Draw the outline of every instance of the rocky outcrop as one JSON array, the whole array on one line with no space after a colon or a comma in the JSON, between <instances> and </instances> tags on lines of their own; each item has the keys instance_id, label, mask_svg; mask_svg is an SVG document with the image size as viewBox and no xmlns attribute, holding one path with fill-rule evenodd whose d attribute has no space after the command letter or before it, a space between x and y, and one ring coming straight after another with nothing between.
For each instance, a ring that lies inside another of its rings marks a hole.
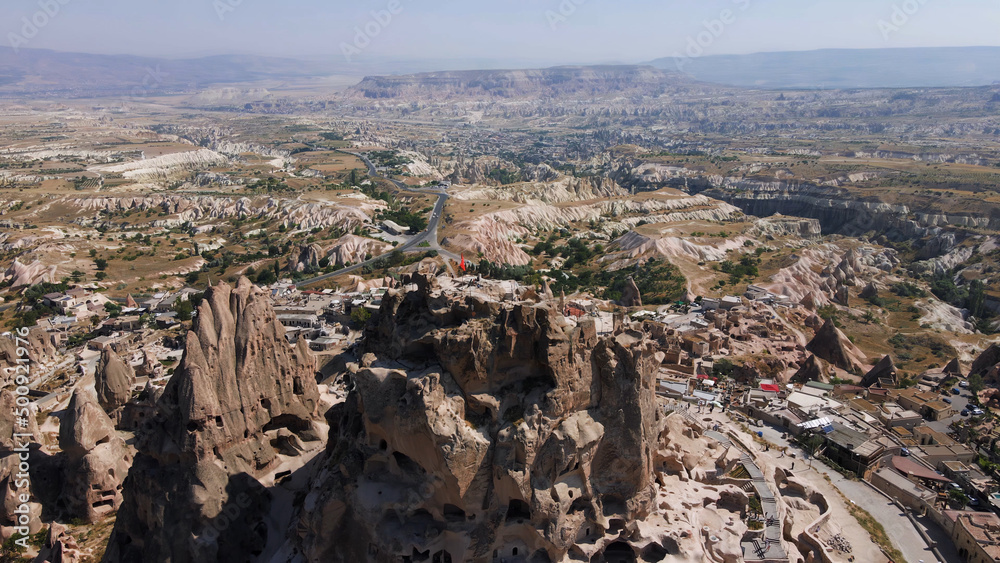
<instances>
[{"instance_id":1,"label":"rocky outcrop","mask_svg":"<svg viewBox=\"0 0 1000 563\"><path fill-rule=\"evenodd\" d=\"M16 366L24 364L17 361L25 359L19 352L18 348L23 348L27 353L26 357L30 362L26 365L33 366L29 371L36 373L46 364L53 362L57 358L58 353L49 336L45 331L39 328L35 328L28 331L27 336L22 337L21 341L16 341L13 333L9 336L0 335L0 382L5 386L14 379L19 371Z\"/></svg>"},{"instance_id":2,"label":"rocky outcrop","mask_svg":"<svg viewBox=\"0 0 1000 563\"><path fill-rule=\"evenodd\" d=\"M954 358L952 361L947 364L943 370L944 373L954 376L960 377L964 377L962 369L961 363L958 358Z\"/></svg>"},{"instance_id":3,"label":"rocky outcrop","mask_svg":"<svg viewBox=\"0 0 1000 563\"><path fill-rule=\"evenodd\" d=\"M0 526L12 526L17 524L17 515L15 511L21 503L19 495L35 489L18 476L21 455L29 455L29 462L37 459L36 454L41 437L36 419L36 410L30 406L20 408L16 403L16 395L8 388L0 389L0 490L3 494L3 503L0 509ZM40 507L33 495L30 504L33 514L40 514ZM36 522L31 531L36 532L38 526ZM15 438L15 432L24 436Z\"/></svg>"},{"instance_id":4,"label":"rocky outcrop","mask_svg":"<svg viewBox=\"0 0 1000 563\"><path fill-rule=\"evenodd\" d=\"M289 346L267 296L243 277L235 288L223 283L213 287L205 294L192 330L187 334L185 353L179 367L158 400L156 413L138 433L138 451L104 561L248 561L259 555L268 541L267 516L272 497L257 479L299 450L284 448L288 444L317 443L318 394L315 361L303 338L296 347ZM226 510L227 525L222 527L215 521Z\"/></svg>"},{"instance_id":5,"label":"rocky outcrop","mask_svg":"<svg viewBox=\"0 0 1000 563\"><path fill-rule=\"evenodd\" d=\"M66 457L62 491L56 506L69 517L94 522L118 509L122 500L122 485L129 471L132 455L124 440L117 435L113 422L98 403L97 395L90 388L77 387L60 424L59 443Z\"/></svg>"},{"instance_id":6,"label":"rocky outcrop","mask_svg":"<svg viewBox=\"0 0 1000 563\"><path fill-rule=\"evenodd\" d=\"M819 359L816 355L810 355L797 372L792 376L791 381L795 383L806 383L812 381L827 383L829 380L829 376L823 361Z\"/></svg>"},{"instance_id":7,"label":"rocky outcrop","mask_svg":"<svg viewBox=\"0 0 1000 563\"><path fill-rule=\"evenodd\" d=\"M95 371L95 389L98 402L107 413L113 413L125 405L131 397L132 386L135 382L135 373L132 367L124 361L110 348L105 348L102 352Z\"/></svg>"},{"instance_id":8,"label":"rocky outcrop","mask_svg":"<svg viewBox=\"0 0 1000 563\"><path fill-rule=\"evenodd\" d=\"M311 202L270 198L258 198L209 196L147 195L149 196L68 198L63 201L65 205L78 208L81 213L91 213L93 217L80 217L73 221L78 224L87 226L105 224L102 212L121 213L133 210L160 212L168 216L151 222L151 226L166 228L180 227L186 223L197 224L212 220L245 219L267 219L278 222L287 227L295 225L304 230L333 227L348 230L371 223L371 216L385 207L385 203L377 200Z\"/></svg>"},{"instance_id":9,"label":"rocky outcrop","mask_svg":"<svg viewBox=\"0 0 1000 563\"><path fill-rule=\"evenodd\" d=\"M300 249L298 255L293 261L291 267L294 272L314 272L320 268L320 262L323 258L324 252L322 248L319 244L313 243L314 244L303 245Z\"/></svg>"},{"instance_id":10,"label":"rocky outcrop","mask_svg":"<svg viewBox=\"0 0 1000 563\"><path fill-rule=\"evenodd\" d=\"M756 220L753 225L747 232L748 236L771 240L777 237L790 236L813 238L822 235L822 226L818 220L795 217L786 217L779 214Z\"/></svg>"},{"instance_id":11,"label":"rocky outcrop","mask_svg":"<svg viewBox=\"0 0 1000 563\"><path fill-rule=\"evenodd\" d=\"M877 298L879 294L878 288L874 282L869 282L865 287L860 294L860 297L867 300Z\"/></svg>"},{"instance_id":12,"label":"rocky outcrop","mask_svg":"<svg viewBox=\"0 0 1000 563\"><path fill-rule=\"evenodd\" d=\"M16 288L35 285L44 282L54 282L56 279L56 266L46 266L41 262L36 260L30 264L25 264L19 261L16 257L10 267L0 275L0 281L9 281L11 287Z\"/></svg>"},{"instance_id":13,"label":"rocky outcrop","mask_svg":"<svg viewBox=\"0 0 1000 563\"><path fill-rule=\"evenodd\" d=\"M625 286L622 292L620 303L623 307L641 307L642 303L640 291L633 278L634 277L629 276L626 281Z\"/></svg>"},{"instance_id":14,"label":"rocky outcrop","mask_svg":"<svg viewBox=\"0 0 1000 563\"><path fill-rule=\"evenodd\" d=\"M979 355L970 368L969 375L978 375L992 381L1000 381L1000 344L993 344L980 355Z\"/></svg>"},{"instance_id":15,"label":"rocky outcrop","mask_svg":"<svg viewBox=\"0 0 1000 563\"><path fill-rule=\"evenodd\" d=\"M860 383L861 387L869 387L877 385L881 382L886 381L890 382L890 386L898 383L897 370L890 356L887 355L863 377Z\"/></svg>"},{"instance_id":16,"label":"rocky outcrop","mask_svg":"<svg viewBox=\"0 0 1000 563\"><path fill-rule=\"evenodd\" d=\"M83 560L83 556L75 539L66 526L53 521L49 526L45 541L39 549L39 553L32 563L76 563Z\"/></svg>"},{"instance_id":17,"label":"rocky outcrop","mask_svg":"<svg viewBox=\"0 0 1000 563\"><path fill-rule=\"evenodd\" d=\"M413 292L389 291L379 312L366 327L361 364L351 368L348 400L328 413L332 431L319 476L305 500L291 549L309 561L394 561L419 554L441 561L490 561L496 557L553 561L597 555L616 541L635 551L652 541L637 526L658 510L653 502L654 457L662 418L653 393L658 363L653 344L638 332L625 331L600 339L590 319L572 327L549 305L507 304L441 293L432 279L415 274ZM616 530L631 530L619 540Z\"/></svg>"},{"instance_id":18,"label":"rocky outcrop","mask_svg":"<svg viewBox=\"0 0 1000 563\"><path fill-rule=\"evenodd\" d=\"M340 267L365 261L369 255L374 256L382 255L392 249L391 245L382 241L351 235L346 235L338 240L328 253L331 264Z\"/></svg>"},{"instance_id":19,"label":"rocky outcrop","mask_svg":"<svg viewBox=\"0 0 1000 563\"><path fill-rule=\"evenodd\" d=\"M864 354L856 347L850 341L836 326L832 319L827 321L805 348L818 357L841 369L854 373L862 371L864 363Z\"/></svg>"}]
</instances>

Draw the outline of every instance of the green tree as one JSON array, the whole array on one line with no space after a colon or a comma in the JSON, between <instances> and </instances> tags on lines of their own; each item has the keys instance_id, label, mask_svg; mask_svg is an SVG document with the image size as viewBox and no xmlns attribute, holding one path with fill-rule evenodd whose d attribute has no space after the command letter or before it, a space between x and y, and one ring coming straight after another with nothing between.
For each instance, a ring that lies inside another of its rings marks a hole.
<instances>
[{"instance_id":1,"label":"green tree","mask_svg":"<svg viewBox=\"0 0 1000 563\"><path fill-rule=\"evenodd\" d=\"M108 263L106 259L101 258L97 258L94 262L96 266L96 267L99 271L103 271L107 269Z\"/></svg>"},{"instance_id":2,"label":"green tree","mask_svg":"<svg viewBox=\"0 0 1000 563\"><path fill-rule=\"evenodd\" d=\"M966 306L972 316L979 318L983 316L985 305L985 286L981 280L973 280L970 284Z\"/></svg>"},{"instance_id":3,"label":"green tree","mask_svg":"<svg viewBox=\"0 0 1000 563\"><path fill-rule=\"evenodd\" d=\"M981 375L977 374L969 375L968 381L970 390L973 394L977 394L985 388L983 379Z\"/></svg>"},{"instance_id":4,"label":"green tree","mask_svg":"<svg viewBox=\"0 0 1000 563\"><path fill-rule=\"evenodd\" d=\"M371 311L364 307L357 307L352 311L351 316L352 321L359 327L363 327L369 321L372 316Z\"/></svg>"},{"instance_id":5,"label":"green tree","mask_svg":"<svg viewBox=\"0 0 1000 563\"><path fill-rule=\"evenodd\" d=\"M194 304L187 300L182 301L178 300L174 306L174 310L177 314L178 320L183 322L191 320L194 309Z\"/></svg>"}]
</instances>

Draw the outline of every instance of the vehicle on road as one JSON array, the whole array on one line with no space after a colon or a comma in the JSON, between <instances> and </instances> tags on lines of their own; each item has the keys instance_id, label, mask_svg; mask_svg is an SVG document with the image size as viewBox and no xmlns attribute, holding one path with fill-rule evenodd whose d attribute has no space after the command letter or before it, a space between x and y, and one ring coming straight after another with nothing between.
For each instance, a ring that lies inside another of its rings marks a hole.
<instances>
[{"instance_id":1,"label":"vehicle on road","mask_svg":"<svg viewBox=\"0 0 1000 563\"><path fill-rule=\"evenodd\" d=\"M970 412L967 410L962 410L960 414L961 414L962 417L966 417L970 416Z\"/></svg>"},{"instance_id":2,"label":"vehicle on road","mask_svg":"<svg viewBox=\"0 0 1000 563\"><path fill-rule=\"evenodd\" d=\"M969 386L969 385L968 381L963 381L960 383L960 387L964 389L968 388Z\"/></svg>"},{"instance_id":3,"label":"vehicle on road","mask_svg":"<svg viewBox=\"0 0 1000 563\"><path fill-rule=\"evenodd\" d=\"M960 395L961 393L961 391L957 388L953 388L950 392L954 395Z\"/></svg>"},{"instance_id":4,"label":"vehicle on road","mask_svg":"<svg viewBox=\"0 0 1000 563\"><path fill-rule=\"evenodd\" d=\"M943 402L947 403L948 404L952 404L952 400L949 398L946 397L942 398Z\"/></svg>"}]
</instances>

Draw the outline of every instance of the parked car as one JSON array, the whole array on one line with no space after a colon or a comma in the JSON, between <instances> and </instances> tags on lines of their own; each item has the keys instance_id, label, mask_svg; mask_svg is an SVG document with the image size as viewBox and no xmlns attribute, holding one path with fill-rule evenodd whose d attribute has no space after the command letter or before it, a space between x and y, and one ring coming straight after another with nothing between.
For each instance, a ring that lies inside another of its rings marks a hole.
<instances>
[{"instance_id":1,"label":"parked car","mask_svg":"<svg viewBox=\"0 0 1000 563\"><path fill-rule=\"evenodd\" d=\"M953 395L960 395L961 393L961 391L957 388L953 388L951 391Z\"/></svg>"},{"instance_id":2,"label":"parked car","mask_svg":"<svg viewBox=\"0 0 1000 563\"><path fill-rule=\"evenodd\" d=\"M953 482L948 484L948 487L955 490L962 490L962 487L958 484Z\"/></svg>"},{"instance_id":3,"label":"parked car","mask_svg":"<svg viewBox=\"0 0 1000 563\"><path fill-rule=\"evenodd\" d=\"M970 412L967 410L962 410L960 414L961 414L962 417L966 417L970 416Z\"/></svg>"},{"instance_id":4,"label":"parked car","mask_svg":"<svg viewBox=\"0 0 1000 563\"><path fill-rule=\"evenodd\" d=\"M968 381L963 381L961 382L960 383L960 387L964 389L969 387L969 385Z\"/></svg>"},{"instance_id":5,"label":"parked car","mask_svg":"<svg viewBox=\"0 0 1000 563\"><path fill-rule=\"evenodd\" d=\"M944 397L946 398L942 398L943 402L947 403L948 404L952 404L952 400L950 398Z\"/></svg>"}]
</instances>

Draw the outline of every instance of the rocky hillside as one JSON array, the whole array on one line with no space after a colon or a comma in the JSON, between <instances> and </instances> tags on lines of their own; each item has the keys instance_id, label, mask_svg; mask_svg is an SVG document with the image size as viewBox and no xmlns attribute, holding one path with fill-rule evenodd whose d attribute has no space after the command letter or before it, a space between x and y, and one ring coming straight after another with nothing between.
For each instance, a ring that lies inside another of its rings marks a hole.
<instances>
[{"instance_id":1,"label":"rocky hillside","mask_svg":"<svg viewBox=\"0 0 1000 563\"><path fill-rule=\"evenodd\" d=\"M435 561L530 560L534 561L587 560L609 551L687 554L669 525L659 528L655 477L668 466L686 473L690 461L660 448L665 423L653 391L660 356L645 333L619 326L614 335L599 337L592 319L571 327L549 304L506 304L445 294L432 278L416 275L410 293L391 292L366 330L360 365L350 366L348 400L327 414L331 429L328 448L287 552L293 561L394 561L432 554Z\"/></svg>"},{"instance_id":2,"label":"rocky hillside","mask_svg":"<svg viewBox=\"0 0 1000 563\"><path fill-rule=\"evenodd\" d=\"M138 450L124 493L124 499L104 560L110 562L169 561L245 561L261 555L270 540L268 522L273 496L258 480L278 466L308 449L308 443L321 444L315 360L302 339L298 347L290 347L266 295L244 278L235 288L222 283L207 291L192 331L187 334L184 358L159 400L154 420L147 420L139 433ZM229 514L226 527L218 524L221 514Z\"/></svg>"}]
</instances>

